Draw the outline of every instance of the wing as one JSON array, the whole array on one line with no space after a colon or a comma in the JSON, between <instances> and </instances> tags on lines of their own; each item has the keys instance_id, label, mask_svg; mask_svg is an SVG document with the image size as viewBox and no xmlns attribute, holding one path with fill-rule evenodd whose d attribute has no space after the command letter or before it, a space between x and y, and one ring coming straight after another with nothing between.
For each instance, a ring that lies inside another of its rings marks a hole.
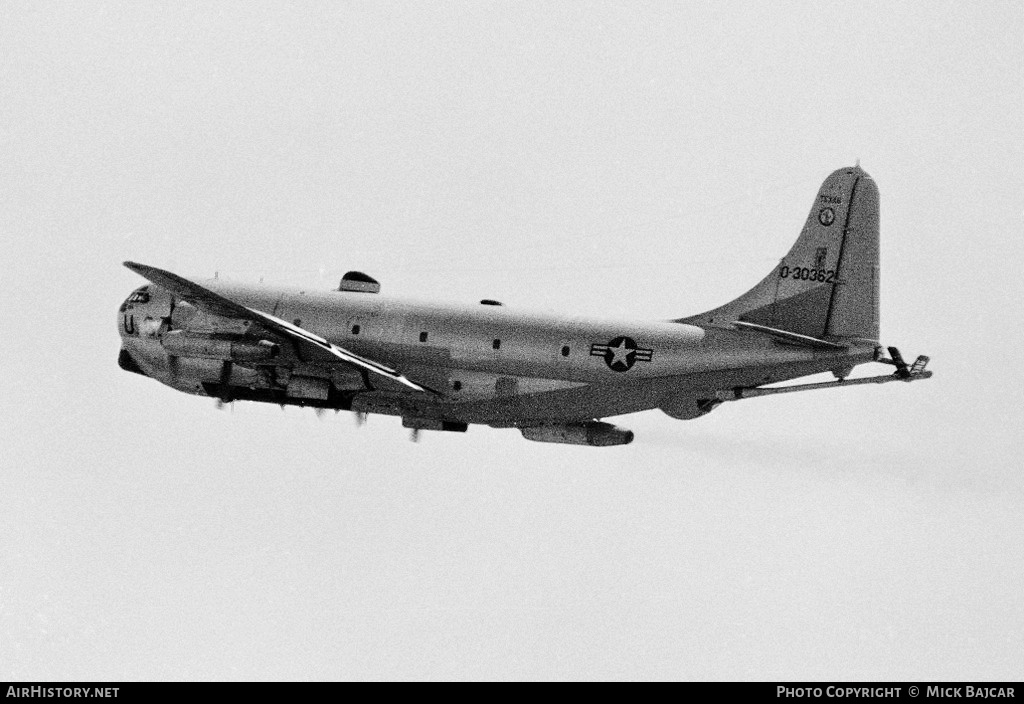
<instances>
[{"instance_id":1,"label":"wing","mask_svg":"<svg viewBox=\"0 0 1024 704\"><path fill-rule=\"evenodd\" d=\"M266 329L304 345L312 346L325 351L343 361L357 366L376 374L390 378L418 391L438 392L409 379L399 372L385 365L342 348L311 332L261 311L246 307L182 277L161 269L133 262L123 262L126 267L164 289L185 300L200 309L219 316L249 320L257 323Z\"/></svg>"}]
</instances>

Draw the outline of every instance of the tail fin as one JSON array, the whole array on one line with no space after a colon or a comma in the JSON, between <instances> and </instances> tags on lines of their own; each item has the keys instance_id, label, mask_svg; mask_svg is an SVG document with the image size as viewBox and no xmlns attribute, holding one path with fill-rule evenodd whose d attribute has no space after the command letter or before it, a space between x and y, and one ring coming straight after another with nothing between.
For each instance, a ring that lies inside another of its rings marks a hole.
<instances>
[{"instance_id":1,"label":"tail fin","mask_svg":"<svg viewBox=\"0 0 1024 704\"><path fill-rule=\"evenodd\" d=\"M710 311L677 321L698 325L718 325L741 321L820 339L851 341L858 339L876 342L879 336L879 196L877 187L869 175L857 166L835 170L822 184L800 236L789 252L768 276L748 292L731 302Z\"/></svg>"}]
</instances>

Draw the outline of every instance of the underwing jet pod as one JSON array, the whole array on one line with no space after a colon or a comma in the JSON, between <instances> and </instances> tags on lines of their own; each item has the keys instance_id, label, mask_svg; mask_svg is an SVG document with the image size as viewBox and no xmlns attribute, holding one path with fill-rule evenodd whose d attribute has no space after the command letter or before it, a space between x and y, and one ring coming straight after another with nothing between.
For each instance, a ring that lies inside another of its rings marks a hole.
<instances>
[{"instance_id":1,"label":"underwing jet pod","mask_svg":"<svg viewBox=\"0 0 1024 704\"><path fill-rule=\"evenodd\" d=\"M711 311L667 321L606 320L522 313L487 298L476 305L434 304L383 297L378 282L362 272L349 272L333 291L299 290L212 280L199 283L151 266L129 262L124 265L150 282L133 292L119 309L120 366L183 392L213 397L224 403L243 400L353 411L360 420L370 413L397 415L415 435L424 430L464 432L471 423L518 430L533 441L598 446L624 445L633 441L633 433L599 419L657 408L677 419L696 419L725 402L759 396L870 383L907 382L930 378L925 355L908 365L894 346L885 351L879 341L879 193L873 180L858 166L834 171L821 186L801 234L791 249L764 279L740 297ZM853 367L870 361L894 365L894 374L847 379ZM830 371L834 381L777 386L773 384Z\"/></svg>"}]
</instances>

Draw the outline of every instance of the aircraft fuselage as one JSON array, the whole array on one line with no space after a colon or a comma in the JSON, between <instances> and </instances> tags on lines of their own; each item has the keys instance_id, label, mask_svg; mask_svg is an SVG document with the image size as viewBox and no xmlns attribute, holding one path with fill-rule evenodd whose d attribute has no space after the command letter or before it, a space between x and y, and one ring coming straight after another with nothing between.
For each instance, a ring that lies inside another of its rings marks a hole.
<instances>
[{"instance_id":1,"label":"aircraft fuselage","mask_svg":"<svg viewBox=\"0 0 1024 704\"><path fill-rule=\"evenodd\" d=\"M598 419L656 408L679 420L699 417L726 401L794 391L930 378L925 355L908 364L894 347L884 359L880 342L879 192L873 180L858 165L836 170L823 181L801 232L789 251L765 277L740 297L705 312L669 321L613 320L527 312L486 302L464 305L403 300L381 296L379 283L362 272L348 272L334 292L235 284L215 280L201 285L166 270L129 261L124 265L150 282L123 303L117 323L122 337L121 366L182 391L216 397L223 401L248 400L397 415L412 429L463 430L471 423L520 428L530 440L604 446L630 443L633 434ZM895 365L895 375L845 380L853 367L874 360ZM781 388L764 385L827 371L840 380Z\"/></svg>"},{"instance_id":2,"label":"aircraft fuselage","mask_svg":"<svg viewBox=\"0 0 1024 704\"><path fill-rule=\"evenodd\" d=\"M546 422L585 420L660 407L678 418L699 415L698 402L712 398L716 389L764 384L872 360L874 346L824 353L726 329L669 322L604 319L522 312L505 306L435 304L346 291L319 291L236 284L213 280L202 285L249 308L265 311L356 353L394 366L438 393L417 392L385 379L369 378L327 358L314 358L286 345L274 364L235 362L225 376L224 360L171 357L162 341L172 332L226 338L248 332L248 325L204 313L152 285L147 288L148 302L126 303L117 320L124 345L144 373L178 390L199 394L392 414L406 417L509 426ZM329 380L333 391L325 398L287 392L292 377Z\"/></svg>"}]
</instances>

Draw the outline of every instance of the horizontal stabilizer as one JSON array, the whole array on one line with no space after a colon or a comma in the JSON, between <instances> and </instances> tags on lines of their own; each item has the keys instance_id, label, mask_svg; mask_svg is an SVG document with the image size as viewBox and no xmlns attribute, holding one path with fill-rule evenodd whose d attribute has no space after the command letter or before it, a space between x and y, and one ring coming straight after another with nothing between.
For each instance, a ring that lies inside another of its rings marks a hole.
<instances>
[{"instance_id":1,"label":"horizontal stabilizer","mask_svg":"<svg viewBox=\"0 0 1024 704\"><path fill-rule=\"evenodd\" d=\"M436 391L412 381L394 369L340 347L309 331L261 311L248 308L189 280L167 271L134 262L124 262L126 267L164 289L190 303L197 308L218 316L252 321L273 333L301 344L313 346L325 351L337 358L376 374L390 378L418 391Z\"/></svg>"},{"instance_id":2,"label":"horizontal stabilizer","mask_svg":"<svg viewBox=\"0 0 1024 704\"><path fill-rule=\"evenodd\" d=\"M789 343L820 349L840 350L847 349L847 346L813 337L743 321L736 321L732 324L738 329L765 334Z\"/></svg>"}]
</instances>

